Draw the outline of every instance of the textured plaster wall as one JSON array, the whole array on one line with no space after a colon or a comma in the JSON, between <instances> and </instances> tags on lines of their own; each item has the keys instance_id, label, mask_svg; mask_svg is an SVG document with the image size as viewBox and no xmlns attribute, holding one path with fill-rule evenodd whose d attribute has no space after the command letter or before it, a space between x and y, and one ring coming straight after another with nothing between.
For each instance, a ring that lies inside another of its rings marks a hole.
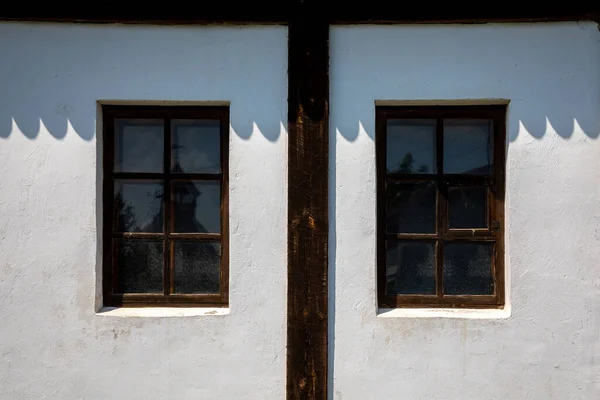
<instances>
[{"instance_id":1,"label":"textured plaster wall","mask_svg":"<svg viewBox=\"0 0 600 400\"><path fill-rule=\"evenodd\" d=\"M0 398L114 399L284 398L285 345L286 159L286 31L284 27L189 28L58 25L1 23L0 28L0 318ZM595 399L600 397L600 306L599 233L600 36L594 23L519 25L374 27L333 27L331 37L331 274L330 369L334 399ZM507 267L510 273L511 318L405 318L377 316L375 296L374 100L445 100L502 98L510 100L507 151ZM225 315L130 317L97 313L97 232L98 100L231 101L231 310Z\"/></svg>"},{"instance_id":2,"label":"textured plaster wall","mask_svg":"<svg viewBox=\"0 0 600 400\"><path fill-rule=\"evenodd\" d=\"M0 23L0 321L0 399L235 399L239 398L280 399L284 396L286 272L286 183L287 137L284 129L287 106L287 28L281 27L170 27L54 25ZM97 100L231 101L230 178L230 309L227 315L168 317L160 310L152 317L129 317L95 313L100 306L97 288L99 219L97 214L99 161L101 132L97 131Z\"/></svg>"},{"instance_id":3,"label":"textured plaster wall","mask_svg":"<svg viewBox=\"0 0 600 400\"><path fill-rule=\"evenodd\" d=\"M336 335L330 351L330 372L334 381L330 396L335 399L471 399L475 400L534 399L600 399L600 141L600 34L595 23L562 23L558 24L332 27L331 35L331 147L330 206L332 222L330 233L331 316L330 331ZM510 319L474 313L468 318L405 318L377 315L375 291L375 184L374 101L379 100L444 100L493 98L510 99L508 119L506 225L506 264L509 271Z\"/></svg>"}]
</instances>

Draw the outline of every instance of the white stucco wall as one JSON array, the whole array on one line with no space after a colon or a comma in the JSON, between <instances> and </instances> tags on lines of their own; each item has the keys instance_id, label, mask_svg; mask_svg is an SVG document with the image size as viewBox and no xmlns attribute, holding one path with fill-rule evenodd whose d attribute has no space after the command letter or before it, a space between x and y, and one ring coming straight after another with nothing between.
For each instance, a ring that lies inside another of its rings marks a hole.
<instances>
[{"instance_id":1,"label":"white stucco wall","mask_svg":"<svg viewBox=\"0 0 600 400\"><path fill-rule=\"evenodd\" d=\"M514 25L378 26L333 27L331 33L331 106L330 249L331 332L336 334L330 352L330 373L333 378L332 399L487 399L600 399L600 210L600 34L594 22ZM506 221L506 265L509 272L510 318L505 315L473 313L467 318L404 318L377 313L376 297L374 101L379 100L444 100L493 98L510 100L508 120Z\"/></svg>"},{"instance_id":2,"label":"white stucco wall","mask_svg":"<svg viewBox=\"0 0 600 400\"><path fill-rule=\"evenodd\" d=\"M0 28L0 390L0 399L234 399L238 398L283 399L285 388L286 276L287 138L284 128L287 118L287 27L168 27L64 25L1 23ZM127 317L110 314L96 314L98 257L97 171L101 132L96 131L97 100L231 101L230 176L230 311L225 315L166 317L160 309L154 313L163 317Z\"/></svg>"},{"instance_id":3,"label":"white stucco wall","mask_svg":"<svg viewBox=\"0 0 600 400\"><path fill-rule=\"evenodd\" d=\"M285 27L143 27L1 23L0 28L0 314L0 398L114 399L283 398L285 388L286 236L286 186L287 32ZM331 35L331 134L330 352L331 396L336 399L596 399L600 397L600 230L600 156L600 35L594 23L515 25L333 27ZM375 219L374 100L510 99L507 150L506 248L510 313L429 318L377 315L375 292ZM223 315L166 316L164 309L129 317L98 312L98 221L98 100L231 101L230 179L231 259L230 309Z\"/></svg>"}]
</instances>

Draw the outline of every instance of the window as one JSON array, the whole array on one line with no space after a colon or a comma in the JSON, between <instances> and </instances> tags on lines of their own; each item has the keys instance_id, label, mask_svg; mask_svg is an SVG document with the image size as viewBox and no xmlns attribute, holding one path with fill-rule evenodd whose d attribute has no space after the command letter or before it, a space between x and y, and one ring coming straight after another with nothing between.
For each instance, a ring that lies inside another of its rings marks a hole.
<instances>
[{"instance_id":1,"label":"window","mask_svg":"<svg viewBox=\"0 0 600 400\"><path fill-rule=\"evenodd\" d=\"M104 304L108 306L228 306L228 147L229 107L103 106L104 155L103 180L104 243L103 276Z\"/></svg>"},{"instance_id":2,"label":"window","mask_svg":"<svg viewBox=\"0 0 600 400\"><path fill-rule=\"evenodd\" d=\"M459 106L404 107L382 106L376 108L378 212L378 299L380 308L413 307L441 307L498 308L504 305L503 228L505 138L505 106Z\"/></svg>"}]
</instances>

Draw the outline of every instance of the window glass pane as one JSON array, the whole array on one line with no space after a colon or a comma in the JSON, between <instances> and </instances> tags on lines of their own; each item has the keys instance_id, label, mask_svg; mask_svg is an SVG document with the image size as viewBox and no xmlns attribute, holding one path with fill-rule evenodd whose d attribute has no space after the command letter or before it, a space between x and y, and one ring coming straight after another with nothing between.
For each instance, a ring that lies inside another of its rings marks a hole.
<instances>
[{"instance_id":1,"label":"window glass pane","mask_svg":"<svg viewBox=\"0 0 600 400\"><path fill-rule=\"evenodd\" d=\"M419 174L424 173L431 174L436 172L435 164L436 154L435 146L436 134L436 120L395 120L391 119L387 121L387 172L392 173L396 173Z\"/></svg>"},{"instance_id":2,"label":"window glass pane","mask_svg":"<svg viewBox=\"0 0 600 400\"><path fill-rule=\"evenodd\" d=\"M387 261L386 270L386 292L388 295L403 294L436 294L436 282L435 278L436 274L436 247L435 242L416 242L388 240L386 254Z\"/></svg>"},{"instance_id":3,"label":"window glass pane","mask_svg":"<svg viewBox=\"0 0 600 400\"><path fill-rule=\"evenodd\" d=\"M174 231L180 233L220 233L220 182L200 181L182 181L180 180L173 183L174 223Z\"/></svg>"},{"instance_id":4,"label":"window glass pane","mask_svg":"<svg viewBox=\"0 0 600 400\"><path fill-rule=\"evenodd\" d=\"M117 293L163 293L163 245L162 241L139 240L115 240L114 242L117 258L118 284Z\"/></svg>"},{"instance_id":5,"label":"window glass pane","mask_svg":"<svg viewBox=\"0 0 600 400\"><path fill-rule=\"evenodd\" d=\"M387 198L387 233L436 233L436 186L434 182L395 182L391 180L387 182L386 192Z\"/></svg>"},{"instance_id":6,"label":"window glass pane","mask_svg":"<svg viewBox=\"0 0 600 400\"><path fill-rule=\"evenodd\" d=\"M173 153L172 157L173 163L172 168L172 172L200 173L220 173L221 168L220 163L220 120L172 120L172 135L173 133L172 145Z\"/></svg>"},{"instance_id":7,"label":"window glass pane","mask_svg":"<svg viewBox=\"0 0 600 400\"><path fill-rule=\"evenodd\" d=\"M447 174L490 174L493 154L492 151L492 137L493 125L492 120L452 119L446 119L444 122L444 135L443 152L444 160L443 172Z\"/></svg>"},{"instance_id":8,"label":"window glass pane","mask_svg":"<svg viewBox=\"0 0 600 400\"><path fill-rule=\"evenodd\" d=\"M450 229L456 229L469 228L474 229L487 227L487 187L450 187L448 191L449 217L448 225Z\"/></svg>"},{"instance_id":9,"label":"window glass pane","mask_svg":"<svg viewBox=\"0 0 600 400\"><path fill-rule=\"evenodd\" d=\"M444 248L444 274L443 278L444 286L443 290L445 295L490 295L494 293L492 270L492 263L493 243L445 243Z\"/></svg>"},{"instance_id":10,"label":"window glass pane","mask_svg":"<svg viewBox=\"0 0 600 400\"><path fill-rule=\"evenodd\" d=\"M115 119L115 149L114 172L136 172L159 173L163 172L164 148L164 121L155 119Z\"/></svg>"},{"instance_id":11,"label":"window glass pane","mask_svg":"<svg viewBox=\"0 0 600 400\"><path fill-rule=\"evenodd\" d=\"M163 184L159 181L116 180L114 188L114 211L116 216L115 227L115 231L122 232L163 232Z\"/></svg>"},{"instance_id":12,"label":"window glass pane","mask_svg":"<svg viewBox=\"0 0 600 400\"><path fill-rule=\"evenodd\" d=\"M191 293L204 294L219 293L220 289L220 265L221 247L219 242L203 242L179 241L174 243L175 249L174 282L174 293L178 293L193 294Z\"/></svg>"}]
</instances>

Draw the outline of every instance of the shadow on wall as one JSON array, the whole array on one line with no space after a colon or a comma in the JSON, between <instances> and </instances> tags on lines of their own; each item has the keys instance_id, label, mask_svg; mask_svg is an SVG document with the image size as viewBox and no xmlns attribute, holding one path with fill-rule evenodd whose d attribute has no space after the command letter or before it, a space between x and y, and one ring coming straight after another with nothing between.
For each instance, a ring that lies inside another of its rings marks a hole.
<instances>
[{"instance_id":1,"label":"shadow on wall","mask_svg":"<svg viewBox=\"0 0 600 400\"><path fill-rule=\"evenodd\" d=\"M58 103L53 110L48 110L44 112L34 109L35 101L27 102L27 106L21 111L16 110L11 113L8 109L4 108L0 113L0 138L8 138L12 132L19 132L30 139L35 139L43 131L48 131L55 139L62 139L66 136L68 132L73 132L79 135L84 140L89 141L93 139L95 132L96 123L95 118L91 119L77 116L77 107L66 103Z\"/></svg>"},{"instance_id":2,"label":"shadow on wall","mask_svg":"<svg viewBox=\"0 0 600 400\"><path fill-rule=\"evenodd\" d=\"M12 132L18 132L30 139L34 139L43 131L47 131L56 139L62 140L68 134L76 134L88 142L94 138L96 127L96 116L89 111L95 109L94 103L89 107L59 103L52 109L41 112L39 107L36 113L31 107L11 113L7 108L0 109L0 138L5 139L9 138ZM507 132L509 142L516 140L519 135L529 135L536 139L541 139L545 136L556 134L564 139L569 139L575 132L581 132L591 139L597 139L600 135L600 117L596 114L561 109L552 114L528 106L526 112L519 109L518 102L509 106ZM232 129L239 138L246 140L257 134L262 134L268 141L277 141L282 132L286 130L286 123L282 122L283 118L278 119L279 125L275 130L276 120L264 121L241 120L235 116L235 109L232 105ZM374 128L361 121L374 121L374 107L372 107L372 115L364 115L364 109L346 110L346 115L353 115L353 121L347 120L338 125L339 132L347 141L354 141L362 129L374 140ZM253 115L270 115L266 110L261 110ZM85 107L87 112L77 112ZM358 122L355 116L359 116Z\"/></svg>"},{"instance_id":3,"label":"shadow on wall","mask_svg":"<svg viewBox=\"0 0 600 400\"><path fill-rule=\"evenodd\" d=\"M178 102L229 101L231 105L231 122L237 138L246 139L259 133L269 141L276 141L281 134L281 120L286 124L286 86L287 36L285 27L202 27L137 26L133 27L65 24L34 24L2 23L0 27L0 53L4 55L0 68L2 94L0 98L0 140L20 133L31 140L48 133L55 139L78 136L85 141L92 141L96 133L96 101L135 100L153 102L164 101L174 106Z\"/></svg>"},{"instance_id":4,"label":"shadow on wall","mask_svg":"<svg viewBox=\"0 0 600 400\"><path fill-rule=\"evenodd\" d=\"M576 133L583 133L591 139L597 139L600 135L600 119L598 113L591 113L584 109L587 107L578 107L574 104L568 109L545 110L539 109L534 103L523 109L519 108L518 100L508 109L507 134L507 138L511 142L517 139L518 135L528 134L537 139L541 139L547 135L556 134L564 139L569 139Z\"/></svg>"},{"instance_id":5,"label":"shadow on wall","mask_svg":"<svg viewBox=\"0 0 600 400\"><path fill-rule=\"evenodd\" d=\"M483 104L484 99L506 99L510 101L508 113L507 140L513 143L519 135L528 135L536 139L554 135L568 140L577 131L594 140L600 135L600 36L596 22L574 23L525 24L357 26L334 26L331 30L331 94L332 126L340 130L340 137L353 142L359 133L359 120L369 137L374 135L374 100L445 101L476 101Z\"/></svg>"},{"instance_id":6,"label":"shadow on wall","mask_svg":"<svg viewBox=\"0 0 600 400\"><path fill-rule=\"evenodd\" d=\"M74 36L70 26L52 26L35 33L21 28L12 30L7 24L0 32L0 49L12 56L0 63L0 76L4 78L0 100L0 140L18 131L31 140L47 130L56 140L74 134L89 142L96 134L96 100L135 98L191 101L206 93L220 97L200 100L230 100L232 127L238 138L247 139L259 132L270 142L279 139L286 116L274 114L288 100L280 87L288 87L285 73L274 75L270 69L243 57L247 50L234 31L219 34L217 30L189 38L189 46L184 49L173 45L185 35L194 35L194 30L143 29L107 31L95 28L78 29ZM374 98L394 100L400 95L409 100L446 99L449 92L458 99L503 98L510 99L508 133L509 142L526 134L538 139L554 133L567 140L578 130L595 140L600 134L600 88L597 71L600 53L575 27L533 35L528 45L515 49L510 35L498 42L498 30L489 27L476 33L483 42L508 47L505 53L498 53L502 47L481 56L476 50L461 54L461 60L454 59L457 44L473 40L473 33L468 29L440 28L421 32L422 39L437 45L425 55L418 52L419 47L399 29L380 28L365 37L361 29L353 29L340 36L339 28L332 32L331 91L332 128L337 128L346 140L355 141L361 123L369 136L374 137ZM259 31L256 35L263 47L276 46L281 57L285 40ZM564 43L549 47L539 54L532 54L531 49L541 46L554 36L567 38ZM215 60L202 54L226 42L229 52ZM155 40L161 41L165 55L157 59L147 46ZM57 55L54 40L67 40L68 52ZM438 67L445 58L456 64L442 75ZM400 55L406 53L421 54L425 61L416 63ZM361 53L361 60L379 60L384 55L382 62L352 62L355 53ZM515 36L530 37L532 32L516 30ZM278 70L284 71L285 59L274 59L282 65ZM355 52L343 50L358 43ZM90 48L89 43L102 43L98 48ZM114 35L104 44L104 35ZM462 64L470 66L467 74ZM429 76L439 77L432 83ZM380 45L371 47L373 40ZM580 62L576 57L587 57Z\"/></svg>"},{"instance_id":7,"label":"shadow on wall","mask_svg":"<svg viewBox=\"0 0 600 400\"><path fill-rule=\"evenodd\" d=\"M287 101L280 88L286 87L287 38L283 28L245 28L244 34L238 29L203 28L201 36L196 29L164 27L109 28L96 26L0 24L0 50L6 57L0 65L0 75L3 79L0 100L0 138L8 138L12 132L20 132L32 140L45 130L58 140L73 133L88 141L95 136L96 99L129 99L198 100L198 96L219 96L200 100L231 100L233 129L238 137L246 139L258 131L273 142L281 135L280 121L286 121L285 115L273 115ZM448 99L449 94L458 99L505 98L510 100L508 135L509 142L526 133L537 139L555 133L566 140L579 130L594 140L600 135L600 85L598 71L600 52L597 25L583 24L452 26L336 27L331 29L331 109L336 116L330 127L338 128L344 138L352 142L358 136L360 120L370 137L374 137L374 98L394 100L399 96L411 100ZM273 68L266 68L262 57L267 57ZM242 37L253 35L251 47ZM272 34L272 29L281 29L280 34ZM156 57L157 47L162 57Z\"/></svg>"},{"instance_id":8,"label":"shadow on wall","mask_svg":"<svg viewBox=\"0 0 600 400\"><path fill-rule=\"evenodd\" d=\"M12 115L0 110L0 139L7 139L14 133L22 134L29 139L33 140L37 138L40 133L46 131L56 139L61 140L67 136L75 134L87 141L94 139L97 125L95 114L86 117L79 116L75 107L65 104L58 104L53 112L49 112L44 116L38 117L29 109L21 115ZM275 142L287 128L282 119L274 118L257 121L237 119L232 108L232 118L236 120L230 126L236 136L244 140L248 140L254 135L260 134L269 141ZM97 110L93 103L85 113L90 115L90 110ZM263 112L257 114L268 115Z\"/></svg>"},{"instance_id":9,"label":"shadow on wall","mask_svg":"<svg viewBox=\"0 0 600 400\"><path fill-rule=\"evenodd\" d=\"M528 135L536 139L541 139L545 136L556 135L564 139L569 139L576 133L582 133L591 139L597 139L600 135L600 114L596 112L591 112L589 107L575 107L571 110L560 109L552 110L537 110L535 104L521 105L518 100L512 102L508 105L507 118L507 142L513 142L521 135ZM342 112L346 115L352 115L352 120L336 117L337 124L333 127L338 129L338 134L349 142L355 141L361 131L365 132L373 141L375 137L375 105L371 103L370 108L360 104L348 103L350 107ZM476 104L486 104L483 101ZM369 108L372 113L366 113Z\"/></svg>"}]
</instances>

